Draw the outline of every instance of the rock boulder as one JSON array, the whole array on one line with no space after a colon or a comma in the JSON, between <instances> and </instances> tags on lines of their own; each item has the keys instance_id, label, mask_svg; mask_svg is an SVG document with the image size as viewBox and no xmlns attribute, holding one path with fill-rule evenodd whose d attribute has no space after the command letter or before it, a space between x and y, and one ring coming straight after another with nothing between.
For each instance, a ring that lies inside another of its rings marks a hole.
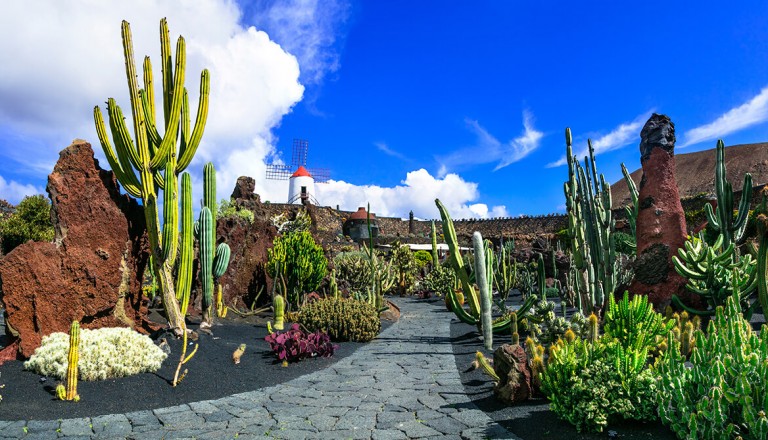
<instances>
[{"instance_id":1,"label":"rock boulder","mask_svg":"<svg viewBox=\"0 0 768 440\"><path fill-rule=\"evenodd\" d=\"M494 388L494 394L502 401L509 404L519 403L528 399L534 394L532 376L532 372L528 364L528 359L524 349L519 345L504 344L495 350L493 360L494 370L500 379Z\"/></svg>"},{"instance_id":2,"label":"rock boulder","mask_svg":"<svg viewBox=\"0 0 768 440\"><path fill-rule=\"evenodd\" d=\"M146 302L142 296L141 281L148 259L143 210L135 201L119 192L117 182L112 172L101 169L90 145L86 141L77 140L60 153L60 157L48 181L47 190L52 202L55 239L53 243L29 242L16 248L0 261L1 301L6 311L6 323L13 335L19 338L19 353L28 358L40 344L42 337L53 332L67 332L73 319L79 320L83 328L128 327L145 332L157 328L147 320Z\"/></svg>"}]
</instances>

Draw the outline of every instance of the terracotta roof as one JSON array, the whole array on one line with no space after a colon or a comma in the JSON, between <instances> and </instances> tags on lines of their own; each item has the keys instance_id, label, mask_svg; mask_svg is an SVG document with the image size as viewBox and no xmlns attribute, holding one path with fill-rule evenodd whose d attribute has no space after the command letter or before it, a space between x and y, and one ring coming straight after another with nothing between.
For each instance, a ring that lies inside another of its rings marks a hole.
<instances>
[{"instance_id":1,"label":"terracotta roof","mask_svg":"<svg viewBox=\"0 0 768 440\"><path fill-rule=\"evenodd\" d=\"M308 171L304 166L299 166L299 168L293 173L291 177L312 177L310 173Z\"/></svg>"},{"instance_id":2,"label":"terracotta roof","mask_svg":"<svg viewBox=\"0 0 768 440\"><path fill-rule=\"evenodd\" d=\"M707 150L689 153L675 154L675 176L680 196L682 199L693 197L701 193L714 193L714 182L716 157L715 148ZM733 186L734 191L741 191L743 183L744 174L748 172L752 174L753 182L753 187L768 184L768 143L756 143L730 146L725 147L725 157L727 178ZM629 193L623 177L611 186L613 209L630 203ZM640 181L642 177L642 167L630 174L639 190Z\"/></svg>"},{"instance_id":3,"label":"terracotta roof","mask_svg":"<svg viewBox=\"0 0 768 440\"><path fill-rule=\"evenodd\" d=\"M359 207L357 211L351 214L349 218L351 220L367 220L367 212L365 207ZM370 216L371 220L375 220L375 214L371 212Z\"/></svg>"}]
</instances>

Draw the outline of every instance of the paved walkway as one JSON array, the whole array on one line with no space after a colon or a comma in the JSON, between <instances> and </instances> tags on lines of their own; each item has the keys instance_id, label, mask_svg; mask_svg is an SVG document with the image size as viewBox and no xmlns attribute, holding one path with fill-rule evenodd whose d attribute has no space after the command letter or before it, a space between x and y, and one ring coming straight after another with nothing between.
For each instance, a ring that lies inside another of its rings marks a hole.
<instances>
[{"instance_id":1,"label":"paved walkway","mask_svg":"<svg viewBox=\"0 0 768 440\"><path fill-rule=\"evenodd\" d=\"M279 385L218 399L153 410L58 421L0 422L0 438L49 439L61 438L106 439L241 439L264 438L297 439L369 439L452 438L457 439L518 438L494 422L474 405L464 393L450 343L450 315L441 307L411 299L398 300L402 313L401 319L373 341L330 367Z\"/></svg>"}]
</instances>

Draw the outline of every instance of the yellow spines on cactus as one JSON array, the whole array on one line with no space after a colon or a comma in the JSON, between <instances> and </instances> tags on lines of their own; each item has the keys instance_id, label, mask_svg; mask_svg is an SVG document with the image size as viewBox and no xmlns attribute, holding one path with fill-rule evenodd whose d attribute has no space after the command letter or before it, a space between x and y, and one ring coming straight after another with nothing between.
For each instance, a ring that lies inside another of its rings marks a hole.
<instances>
[{"instance_id":1,"label":"yellow spines on cactus","mask_svg":"<svg viewBox=\"0 0 768 440\"><path fill-rule=\"evenodd\" d=\"M599 338L599 321L597 316L593 313L591 313L588 319L588 327L589 331L587 340L592 343L596 342Z\"/></svg>"},{"instance_id":2,"label":"yellow spines on cactus","mask_svg":"<svg viewBox=\"0 0 768 440\"><path fill-rule=\"evenodd\" d=\"M572 329L569 328L565 333L563 337L568 343L572 342L575 340L576 336Z\"/></svg>"},{"instance_id":3,"label":"yellow spines on cactus","mask_svg":"<svg viewBox=\"0 0 768 440\"><path fill-rule=\"evenodd\" d=\"M78 401L79 397L77 393L78 367L79 356L80 328L78 321L73 321L70 328L70 338L68 358L68 364L65 385L66 389L64 395L65 400L72 401ZM58 389L56 394L59 394Z\"/></svg>"},{"instance_id":4,"label":"yellow spines on cactus","mask_svg":"<svg viewBox=\"0 0 768 440\"><path fill-rule=\"evenodd\" d=\"M484 356L482 352L478 351L476 353L476 361L477 363L484 373L491 377L494 381L499 382L500 380L489 360Z\"/></svg>"},{"instance_id":5,"label":"yellow spines on cactus","mask_svg":"<svg viewBox=\"0 0 768 440\"><path fill-rule=\"evenodd\" d=\"M283 296L278 294L273 297L274 316L275 322L273 327L277 330L284 330L284 322L285 302Z\"/></svg>"}]
</instances>

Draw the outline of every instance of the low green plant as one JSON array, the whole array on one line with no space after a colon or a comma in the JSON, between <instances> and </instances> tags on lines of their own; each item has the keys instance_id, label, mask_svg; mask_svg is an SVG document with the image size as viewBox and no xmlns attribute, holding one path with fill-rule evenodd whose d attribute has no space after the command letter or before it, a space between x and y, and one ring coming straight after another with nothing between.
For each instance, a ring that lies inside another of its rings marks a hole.
<instances>
[{"instance_id":1,"label":"low green plant","mask_svg":"<svg viewBox=\"0 0 768 440\"><path fill-rule=\"evenodd\" d=\"M361 251L348 251L336 254L333 259L335 269L337 282L342 286L353 292L359 292L363 291L370 286L371 272L371 268L367 256Z\"/></svg>"},{"instance_id":2,"label":"low green plant","mask_svg":"<svg viewBox=\"0 0 768 440\"><path fill-rule=\"evenodd\" d=\"M454 289L454 279L453 270L449 267L445 267L438 265L429 272L420 282L420 289L433 292L439 295L446 295Z\"/></svg>"},{"instance_id":3,"label":"low green plant","mask_svg":"<svg viewBox=\"0 0 768 440\"><path fill-rule=\"evenodd\" d=\"M80 330L79 360L78 364L79 378L85 381L102 380L129 376L145 372L156 372L168 355L148 338L129 328L103 328L95 330L84 329ZM41 375L60 378L66 377L70 336L60 331L43 337L41 344L24 364L25 369L33 371Z\"/></svg>"},{"instance_id":4,"label":"low green plant","mask_svg":"<svg viewBox=\"0 0 768 440\"><path fill-rule=\"evenodd\" d=\"M308 304L301 308L299 315L299 320L301 324L311 331L323 331L329 334L333 341L344 341L367 342L375 338L381 330L381 324L378 311L372 304L354 299L336 298L324 298Z\"/></svg>"},{"instance_id":5,"label":"low green plant","mask_svg":"<svg viewBox=\"0 0 768 440\"><path fill-rule=\"evenodd\" d=\"M634 255L636 251L636 244L635 239L633 236L623 232L617 231L613 233L613 239L615 243L616 248L616 252L628 255Z\"/></svg>"},{"instance_id":6,"label":"low green plant","mask_svg":"<svg viewBox=\"0 0 768 440\"><path fill-rule=\"evenodd\" d=\"M252 224L255 219L253 211L244 208L237 205L231 200L222 199L219 204L218 209L218 218L224 219L227 218L240 218Z\"/></svg>"},{"instance_id":7,"label":"low green plant","mask_svg":"<svg viewBox=\"0 0 768 440\"><path fill-rule=\"evenodd\" d=\"M605 335L616 340L622 347L648 350L656 346L658 336L665 337L675 325L675 321L668 319L653 310L653 305L649 303L647 295L635 295L630 302L628 290L624 292L623 299L617 303L613 295L609 296L608 308L605 313L603 330Z\"/></svg>"},{"instance_id":8,"label":"low green plant","mask_svg":"<svg viewBox=\"0 0 768 440\"><path fill-rule=\"evenodd\" d=\"M667 341L669 348L657 362L655 368L659 382L657 397L658 413L663 423L667 425L682 439L723 439L740 438L746 440L768 439L768 328L764 325L759 336L753 332L751 325L742 317L739 292L735 290L724 306L717 307L714 319L709 322L706 334L698 329L695 333L695 344L690 357L690 366L686 366L686 358L680 352L680 343L670 334Z\"/></svg>"},{"instance_id":9,"label":"low green plant","mask_svg":"<svg viewBox=\"0 0 768 440\"><path fill-rule=\"evenodd\" d=\"M48 242L53 240L55 233L51 218L51 205L48 199L42 195L26 196L16 208L14 213L0 221L0 236L2 236L2 251L6 254L19 245L31 240L35 241Z\"/></svg>"},{"instance_id":10,"label":"low green plant","mask_svg":"<svg viewBox=\"0 0 768 440\"><path fill-rule=\"evenodd\" d=\"M305 209L299 209L293 219L290 219L288 213L284 213L278 214L270 218L271 223L276 227L279 233L284 234L288 234L309 231L311 224L311 218Z\"/></svg>"}]
</instances>

